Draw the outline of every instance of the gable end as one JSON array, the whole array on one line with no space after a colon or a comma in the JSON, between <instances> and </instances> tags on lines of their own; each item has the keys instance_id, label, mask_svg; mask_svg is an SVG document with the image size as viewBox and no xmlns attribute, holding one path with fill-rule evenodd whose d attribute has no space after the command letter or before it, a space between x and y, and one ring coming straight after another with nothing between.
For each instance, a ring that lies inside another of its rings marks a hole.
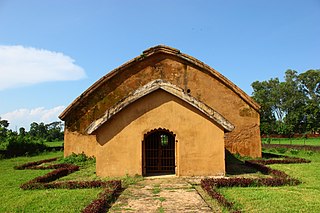
<instances>
[{"instance_id":1,"label":"gable end","mask_svg":"<svg viewBox=\"0 0 320 213\"><path fill-rule=\"evenodd\" d=\"M234 125L232 124L220 114L205 104L190 95L186 94L182 89L166 81L159 79L157 79L139 88L133 92L125 98L112 107L108 109L102 117L92 122L87 129L87 134L91 134L95 131L112 117L129 105L143 97L155 91L160 89L165 91L171 94L189 104L201 112L211 120L215 122L223 128L226 132L230 132L234 129Z\"/></svg>"}]
</instances>

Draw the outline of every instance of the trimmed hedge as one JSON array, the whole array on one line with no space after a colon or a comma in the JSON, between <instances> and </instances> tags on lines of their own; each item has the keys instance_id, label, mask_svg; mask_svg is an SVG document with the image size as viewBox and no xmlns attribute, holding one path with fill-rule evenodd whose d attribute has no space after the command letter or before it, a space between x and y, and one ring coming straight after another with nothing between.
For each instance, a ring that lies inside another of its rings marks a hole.
<instances>
[{"instance_id":1,"label":"trimmed hedge","mask_svg":"<svg viewBox=\"0 0 320 213\"><path fill-rule=\"evenodd\" d=\"M201 179L201 186L210 196L218 201L222 205L230 210L232 210L234 204L226 199L223 195L218 192L215 188L226 187L241 187L264 186L271 186L271 187L287 185L297 185L301 183L298 179L292 178L284 172L279 170L273 169L265 165L272 164L278 163L279 164L302 163L310 163L311 161L306 159L298 158L284 157L286 158L281 160L279 159L274 160L272 159L267 160L261 159L263 160L257 160L245 161L246 165L256 169L262 173L270 175L273 177L265 178L217 178ZM235 210L237 212L241 212L236 210Z\"/></svg>"},{"instance_id":2,"label":"trimmed hedge","mask_svg":"<svg viewBox=\"0 0 320 213\"><path fill-rule=\"evenodd\" d=\"M256 162L260 164L268 165L273 164L288 164L305 163L309 163L312 161L305 159L293 157L289 157L285 156L285 159L269 159L253 160L249 161L252 162Z\"/></svg>"},{"instance_id":3,"label":"trimmed hedge","mask_svg":"<svg viewBox=\"0 0 320 213\"><path fill-rule=\"evenodd\" d=\"M262 173L266 175L272 175L276 177L287 178L289 177L286 173L279 170L276 170L271 168L256 161L245 161L245 165L249 166L256 169ZM281 163L280 160L279 163Z\"/></svg>"},{"instance_id":4,"label":"trimmed hedge","mask_svg":"<svg viewBox=\"0 0 320 213\"><path fill-rule=\"evenodd\" d=\"M234 203L230 202L220 193L214 189L211 180L214 180L212 179L204 179L202 180L201 181L201 186L208 194L210 196L215 199L223 206L229 209L231 209L233 207Z\"/></svg>"},{"instance_id":5,"label":"trimmed hedge","mask_svg":"<svg viewBox=\"0 0 320 213\"><path fill-rule=\"evenodd\" d=\"M271 186L271 187L287 185L297 185L301 183L299 180L291 178L273 177L271 178L221 178L217 179L213 178L209 179L203 179L202 182L204 182L206 186L207 185L213 186L218 188L225 187L245 187L266 186Z\"/></svg>"},{"instance_id":6,"label":"trimmed hedge","mask_svg":"<svg viewBox=\"0 0 320 213\"><path fill-rule=\"evenodd\" d=\"M68 175L74 172L79 170L79 166L76 166L71 164L67 165L68 164L62 165L65 166L61 168L61 163L60 165L58 164L60 168L58 168L53 171L46 174L42 176L37 177L21 185L20 188L25 190L38 189L43 189L45 188L43 183L48 183L52 181L56 180L60 178Z\"/></svg>"},{"instance_id":7,"label":"trimmed hedge","mask_svg":"<svg viewBox=\"0 0 320 213\"><path fill-rule=\"evenodd\" d=\"M109 187L114 188L112 187L120 184L121 186L121 181L116 180L112 180L110 181L65 181L46 183L41 183L37 182L31 183L26 184L23 189L25 190L42 189L75 189L94 188L105 188Z\"/></svg>"},{"instance_id":8,"label":"trimmed hedge","mask_svg":"<svg viewBox=\"0 0 320 213\"><path fill-rule=\"evenodd\" d=\"M17 166L14 167L14 169L18 170L31 169L29 168L34 167L44 163L52 162L57 160L59 158L51 158L49 159L41 160L39 161L31 162Z\"/></svg>"},{"instance_id":9,"label":"trimmed hedge","mask_svg":"<svg viewBox=\"0 0 320 213\"><path fill-rule=\"evenodd\" d=\"M64 164L56 164L44 166L36 166L28 167L28 169L40 170L53 169L66 168L70 166L78 166L76 165L70 164L66 164L62 163Z\"/></svg>"},{"instance_id":10,"label":"trimmed hedge","mask_svg":"<svg viewBox=\"0 0 320 213\"><path fill-rule=\"evenodd\" d=\"M52 159L41 160L43 161L30 162L19 166L13 167L18 170L29 169L56 169L42 176L37 177L21 185L20 188L24 190L45 189L71 189L94 188L105 188L99 195L97 199L92 201L82 212L89 213L95 213L106 212L106 210L110 205L116 195L121 189L121 180L101 181L70 181L52 182L62 177L70 174L74 172L79 170L79 166L74 165L65 163L61 164L57 164L45 166L38 166L43 163L52 162L57 160L57 158L50 158Z\"/></svg>"},{"instance_id":11,"label":"trimmed hedge","mask_svg":"<svg viewBox=\"0 0 320 213\"><path fill-rule=\"evenodd\" d=\"M44 152L49 147L41 142L32 141L30 138L25 137L21 137L17 136L19 137L9 137L8 140L9 142L7 146L6 147L5 157L8 158L19 156L30 155L39 154L37 153Z\"/></svg>"},{"instance_id":12,"label":"trimmed hedge","mask_svg":"<svg viewBox=\"0 0 320 213\"><path fill-rule=\"evenodd\" d=\"M278 148L293 149L302 150L306 150L319 152L320 150L320 146L304 145L297 145L281 144L264 144L263 142L262 147L267 149Z\"/></svg>"},{"instance_id":13,"label":"trimmed hedge","mask_svg":"<svg viewBox=\"0 0 320 213\"><path fill-rule=\"evenodd\" d=\"M110 188L105 188L103 192L100 193L97 199L92 201L82 212L85 213L104 213L113 201L113 200L116 196L116 195L121 189L121 181L115 181L113 182L113 186L110 190Z\"/></svg>"}]
</instances>

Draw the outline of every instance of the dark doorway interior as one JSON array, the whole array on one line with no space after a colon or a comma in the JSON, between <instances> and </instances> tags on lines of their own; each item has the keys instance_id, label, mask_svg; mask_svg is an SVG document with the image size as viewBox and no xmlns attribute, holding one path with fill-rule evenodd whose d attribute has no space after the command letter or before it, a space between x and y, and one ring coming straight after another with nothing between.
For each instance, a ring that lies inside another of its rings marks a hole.
<instances>
[{"instance_id":1,"label":"dark doorway interior","mask_svg":"<svg viewBox=\"0 0 320 213\"><path fill-rule=\"evenodd\" d=\"M169 131L161 129L155 130L145 135L144 140L143 148L144 158L144 175L150 176L155 175L175 174L175 135Z\"/></svg>"}]
</instances>

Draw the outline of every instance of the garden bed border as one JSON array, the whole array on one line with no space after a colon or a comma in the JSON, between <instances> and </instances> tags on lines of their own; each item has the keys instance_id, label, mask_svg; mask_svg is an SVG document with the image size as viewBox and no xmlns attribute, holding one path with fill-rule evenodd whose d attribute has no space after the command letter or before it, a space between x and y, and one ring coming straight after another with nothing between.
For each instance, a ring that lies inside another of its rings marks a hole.
<instances>
[{"instance_id":1,"label":"garden bed border","mask_svg":"<svg viewBox=\"0 0 320 213\"><path fill-rule=\"evenodd\" d=\"M229 210L233 212L241 212L241 211L234 209L234 203L227 200L222 194L218 192L215 188L226 187L242 187L265 186L271 186L271 187L287 185L297 185L301 183L301 181L297 179L291 177L284 172L279 170L273 169L265 165L272 164L280 164L303 163L309 163L312 161L301 158L284 156L278 156L280 157L284 157L284 159L267 159L251 160L245 161L245 165L256 169L264 174L270 175L273 177L265 178L236 178L238 177L230 178L206 178L201 180L201 186L210 196L218 201L221 205L225 207Z\"/></svg>"},{"instance_id":2,"label":"garden bed border","mask_svg":"<svg viewBox=\"0 0 320 213\"><path fill-rule=\"evenodd\" d=\"M59 158L52 158L43 160L26 163L18 166L15 166L14 169L19 170L31 169L35 170L40 169L42 170L47 169L56 169L42 176L39 176L19 186L24 190L47 189L72 189L95 188L103 188L103 192L99 193L98 198L94 200L81 211L87 213L96 213L105 212L119 192L122 189L121 184L121 180L100 181L68 181L52 182L64 176L66 176L80 169L80 167L76 165L70 164L56 164L45 166L41 166L41 164L55 161Z\"/></svg>"}]
</instances>

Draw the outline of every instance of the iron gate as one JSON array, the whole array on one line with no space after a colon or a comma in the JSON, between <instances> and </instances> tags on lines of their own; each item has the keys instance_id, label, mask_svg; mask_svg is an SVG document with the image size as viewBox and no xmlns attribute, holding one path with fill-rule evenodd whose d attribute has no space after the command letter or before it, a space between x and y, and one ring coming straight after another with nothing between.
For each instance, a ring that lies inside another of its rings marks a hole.
<instances>
[{"instance_id":1,"label":"iron gate","mask_svg":"<svg viewBox=\"0 0 320 213\"><path fill-rule=\"evenodd\" d=\"M146 135L144 139L144 171L145 175L152 175L171 174L175 174L175 136L171 132L163 130L156 130Z\"/></svg>"}]
</instances>

